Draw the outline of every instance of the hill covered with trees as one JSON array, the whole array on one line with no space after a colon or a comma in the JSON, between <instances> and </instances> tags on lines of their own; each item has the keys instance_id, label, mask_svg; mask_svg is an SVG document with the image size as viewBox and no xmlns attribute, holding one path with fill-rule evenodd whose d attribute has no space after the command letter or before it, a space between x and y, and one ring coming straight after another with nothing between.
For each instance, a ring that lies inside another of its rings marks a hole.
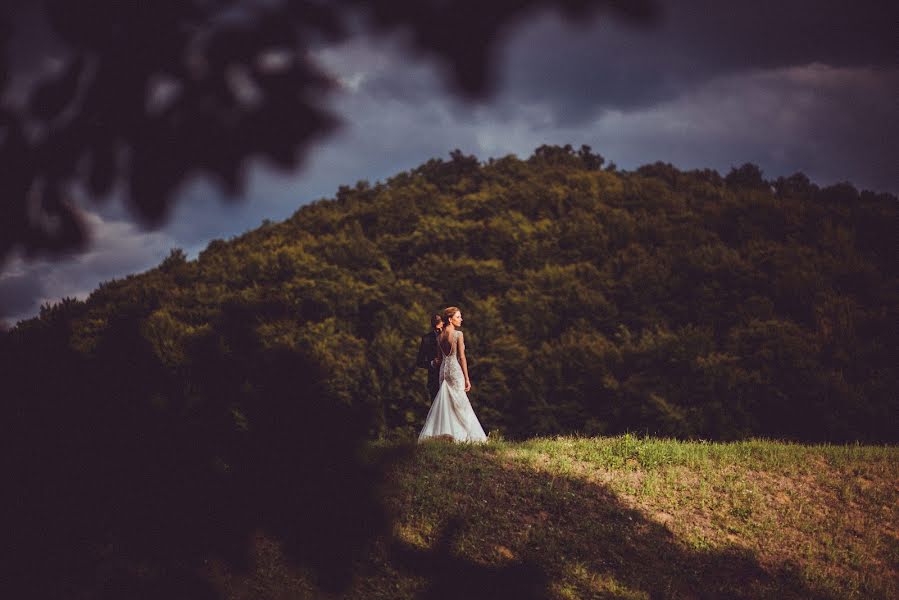
<instances>
[{"instance_id":1,"label":"hill covered with trees","mask_svg":"<svg viewBox=\"0 0 899 600\"><path fill-rule=\"evenodd\" d=\"M428 408L422 373L409 370L430 314L448 304L463 308L474 388L470 396L485 427L512 437L565 433L610 434L629 430L663 435L725 439L763 436L820 441L896 441L890 418L899 412L895 340L899 285L893 242L899 233L897 198L840 184L820 189L801 174L766 182L756 166L747 164L722 177L712 170L684 172L661 162L622 173L588 148L542 146L526 161L511 156L482 163L457 151L380 183L341 187L334 198L305 205L283 223L269 223L229 241L215 240L192 262L178 249L153 271L102 284L86 302L65 299L3 336L7 381L51 371L59 383L45 389L31 381L14 398L88 387L94 395L111 385L122 402L170 411L201 411L239 428L270 387L295 390L295 403L350 406L369 435L416 430Z\"/></svg>"},{"instance_id":2,"label":"hill covered with trees","mask_svg":"<svg viewBox=\"0 0 899 600\"><path fill-rule=\"evenodd\" d=\"M588 148L542 146L525 161L512 156L483 162L456 152L380 183L341 187L334 198L303 205L292 217L227 240L215 240L192 261L177 249L154 270L101 284L86 301L65 299L0 335L1 436L5 443L2 529L17 554L3 565L1 596L34 598L151 597L219 598L206 571L213 563L232 575L252 570L254 535L278 542L278 553L309 576L318 595L347 591L372 547L391 537L396 521L380 485L415 449L399 443L371 458L372 438L409 438L422 424L428 408L424 372L412 367L418 343L434 310L457 304L464 313L474 407L486 429L509 439L567 433L610 435L623 432L722 440L764 436L806 441L896 442L899 384L895 359L899 289L894 243L899 226L896 196L858 191L846 183L820 189L801 174L768 182L752 164L723 175L708 170L685 172L661 163L622 173ZM474 568L460 558L437 575L449 580Z\"/></svg>"}]
</instances>

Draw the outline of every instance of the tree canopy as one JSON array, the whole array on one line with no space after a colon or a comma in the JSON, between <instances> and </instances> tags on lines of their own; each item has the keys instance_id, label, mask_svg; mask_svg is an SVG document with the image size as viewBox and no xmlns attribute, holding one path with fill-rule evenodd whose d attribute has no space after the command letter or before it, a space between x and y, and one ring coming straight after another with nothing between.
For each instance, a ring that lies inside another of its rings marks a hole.
<instances>
[{"instance_id":1,"label":"tree canopy","mask_svg":"<svg viewBox=\"0 0 899 600\"><path fill-rule=\"evenodd\" d=\"M159 410L202 410L236 429L265 402L266 389L292 390L290 403L338 405L354 411L369 436L416 430L428 409L423 373L411 371L417 343L434 311L451 304L463 308L473 387L471 398L485 428L511 437L577 432L590 434L638 431L661 435L725 439L766 436L805 440L897 440L890 418L897 413L896 322L899 288L892 245L897 233L897 198L855 189L846 183L820 189L801 174L768 182L756 165L742 165L724 177L713 171L682 171L661 162L629 172L610 170L590 148L542 146L524 161L511 156L481 162L457 151L381 182L341 186L334 198L309 203L284 222L267 224L230 240L215 240L193 261L177 249L154 270L103 284L84 302L69 299L43 309L39 317L21 323L2 338L7 381L22 381L52 370L73 378L58 385L83 390L85 398L102 393L88 366L115 380L117 402ZM20 389L13 398L58 391Z\"/></svg>"}]
</instances>

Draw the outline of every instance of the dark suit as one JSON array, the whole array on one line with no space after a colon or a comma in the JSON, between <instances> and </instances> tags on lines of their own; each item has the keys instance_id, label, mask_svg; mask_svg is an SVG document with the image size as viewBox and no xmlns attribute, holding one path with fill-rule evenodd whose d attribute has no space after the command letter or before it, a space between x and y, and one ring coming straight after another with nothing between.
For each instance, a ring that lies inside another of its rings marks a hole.
<instances>
[{"instance_id":1,"label":"dark suit","mask_svg":"<svg viewBox=\"0 0 899 600\"><path fill-rule=\"evenodd\" d=\"M422 336L421 342L416 361L416 366L420 368L424 368L428 369L428 379L427 388L432 400L436 396L439 389L439 366L433 367L431 362L437 357L438 351L437 340L438 332L432 331Z\"/></svg>"}]
</instances>

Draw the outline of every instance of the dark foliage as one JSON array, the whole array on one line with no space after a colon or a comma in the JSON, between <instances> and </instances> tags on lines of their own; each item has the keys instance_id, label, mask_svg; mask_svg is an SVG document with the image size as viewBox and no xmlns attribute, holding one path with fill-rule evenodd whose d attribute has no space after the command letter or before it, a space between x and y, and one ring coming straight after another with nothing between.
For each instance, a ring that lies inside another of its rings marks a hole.
<instances>
[{"instance_id":1,"label":"dark foliage","mask_svg":"<svg viewBox=\"0 0 899 600\"><path fill-rule=\"evenodd\" d=\"M54 33L70 52L62 69L34 84L26 107L13 107L6 100L9 26L0 15L0 265L17 246L27 253L72 251L83 247L89 232L72 197L76 188L99 200L116 187L122 190L138 221L156 226L169 214L178 187L194 174L208 175L232 196L243 189L245 164L255 158L285 169L295 169L310 148L337 125L337 117L327 108L332 79L311 57L310 47L370 32L408 31L411 54L427 56L448 67L453 91L465 97L482 97L492 88L494 51L506 26L542 9L556 8L572 18L582 19L601 10L635 22L648 22L655 14L652 0L497 0L487 3L472 0L434 1L361 0L256 2L252 0L155 0L149 3L114 0L45 0L45 14Z\"/></svg>"},{"instance_id":2,"label":"dark foliage","mask_svg":"<svg viewBox=\"0 0 899 600\"><path fill-rule=\"evenodd\" d=\"M283 540L286 554L311 569L324 589L339 589L349 581L354 557L365 552L374 536L384 533L386 518L376 497L377 467L359 464L358 453L369 419L322 388L323 366L305 351L293 352L261 345L252 328L257 308L235 302L223 307L220 316L179 351L163 338L172 322L146 309L159 303L147 293L147 305L122 305L86 354L72 346L71 316L84 313L83 304L68 301L44 311L34 329L14 331L13 336L26 335L35 345L19 354L17 365L44 366L47 371L4 381L4 408L11 411L2 433L13 454L5 454L7 481L3 494L5 540L16 551L4 560L3 597L42 598L218 598L198 570L213 556L237 569L248 568L250 538L261 531Z\"/></svg>"}]
</instances>

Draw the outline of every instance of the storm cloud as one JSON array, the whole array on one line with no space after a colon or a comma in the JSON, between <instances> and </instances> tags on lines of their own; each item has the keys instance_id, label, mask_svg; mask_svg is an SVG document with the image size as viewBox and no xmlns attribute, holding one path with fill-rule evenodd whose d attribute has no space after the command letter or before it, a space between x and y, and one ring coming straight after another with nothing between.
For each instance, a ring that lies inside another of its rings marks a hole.
<instances>
[{"instance_id":1,"label":"storm cloud","mask_svg":"<svg viewBox=\"0 0 899 600\"><path fill-rule=\"evenodd\" d=\"M174 240L163 231L142 231L131 222L108 220L95 213L88 212L84 215L95 234L89 251L60 259L52 259L14 257L0 275L0 294L3 300L4 314L0 314L0 319L11 323L35 315L42 304L56 302L65 297L84 299L102 282L122 277L131 273L142 271L152 264L158 264L175 245Z\"/></svg>"},{"instance_id":2,"label":"storm cloud","mask_svg":"<svg viewBox=\"0 0 899 600\"><path fill-rule=\"evenodd\" d=\"M674 0L662 4L663 13L656 27L631 29L615 21L598 20L576 28L551 13L517 33L506 47L500 72L507 109L514 111L516 102L543 102L553 105L561 122L577 122L591 117L601 110L641 108L670 100L702 83L731 74L762 70L773 70L816 63L837 67L878 67L895 70L895 27L899 14L894 3L868 0L850 6L845 2L813 2L804 0L719 3L711 0Z\"/></svg>"}]
</instances>

